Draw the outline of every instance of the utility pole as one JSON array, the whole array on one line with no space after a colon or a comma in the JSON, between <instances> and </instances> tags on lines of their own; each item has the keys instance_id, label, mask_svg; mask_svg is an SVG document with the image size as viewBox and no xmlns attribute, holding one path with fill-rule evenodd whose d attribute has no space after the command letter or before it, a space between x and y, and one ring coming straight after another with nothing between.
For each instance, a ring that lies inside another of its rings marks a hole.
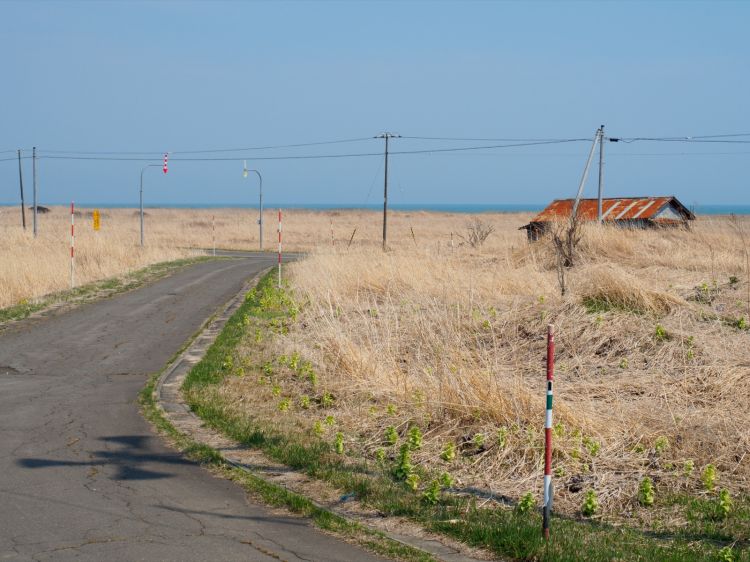
<instances>
[{"instance_id":1,"label":"utility pole","mask_svg":"<svg viewBox=\"0 0 750 562\"><path fill-rule=\"evenodd\" d=\"M604 160L604 125L601 125L599 133L599 166L598 189L597 219L599 224L603 223L602 209L602 201L604 178L603 174Z\"/></svg>"},{"instance_id":2,"label":"utility pole","mask_svg":"<svg viewBox=\"0 0 750 562\"><path fill-rule=\"evenodd\" d=\"M588 175L590 167L597 144L599 142L601 130L597 129L589 152L584 170L573 206L571 214L571 220L576 216L579 204Z\"/></svg>"},{"instance_id":3,"label":"utility pole","mask_svg":"<svg viewBox=\"0 0 750 562\"><path fill-rule=\"evenodd\" d=\"M19 148L18 153L19 177L21 205L22 225L24 230L26 230L25 207L24 194L23 184L22 167L21 161L22 157L21 155L21 151Z\"/></svg>"},{"instance_id":4,"label":"utility pole","mask_svg":"<svg viewBox=\"0 0 750 562\"><path fill-rule=\"evenodd\" d=\"M37 227L37 215L38 211L37 206L37 187L36 164L36 147L32 147L32 164L33 186L33 235L36 239L38 230Z\"/></svg>"},{"instance_id":5,"label":"utility pole","mask_svg":"<svg viewBox=\"0 0 750 562\"><path fill-rule=\"evenodd\" d=\"M381 138L385 139L385 155L384 178L384 195L383 218L383 250L386 251L387 247L387 211L388 189L388 182L389 142L389 138L399 138L401 135L385 132L375 137L376 138Z\"/></svg>"}]
</instances>

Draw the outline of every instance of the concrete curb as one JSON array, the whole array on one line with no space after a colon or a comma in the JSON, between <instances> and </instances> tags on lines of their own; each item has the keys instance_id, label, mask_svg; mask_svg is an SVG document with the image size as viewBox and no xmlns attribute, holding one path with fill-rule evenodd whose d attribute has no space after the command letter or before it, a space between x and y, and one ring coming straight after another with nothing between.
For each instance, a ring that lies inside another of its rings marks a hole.
<instances>
[{"instance_id":1,"label":"concrete curb","mask_svg":"<svg viewBox=\"0 0 750 562\"><path fill-rule=\"evenodd\" d=\"M157 406L176 429L197 442L212 447L230 464L248 472L270 484L281 486L289 491L306 497L320 508L384 534L391 539L428 553L444 562L474 562L488 559L479 551L475 551L480 557L473 557L464 552L471 549L451 540L426 533L417 525L398 518L384 518L376 514L353 513L347 507L347 498L331 498L331 502L323 504L310 499L304 491L305 484L314 485L313 481L306 475L270 460L261 451L244 447L238 443L205 426L200 418L194 414L183 400L180 390L185 379L192 368L203 358L230 318L242 304L246 295L268 270L264 270L249 281L237 295L215 316L210 320L188 346L160 376L154 388L154 399Z\"/></svg>"}]
</instances>

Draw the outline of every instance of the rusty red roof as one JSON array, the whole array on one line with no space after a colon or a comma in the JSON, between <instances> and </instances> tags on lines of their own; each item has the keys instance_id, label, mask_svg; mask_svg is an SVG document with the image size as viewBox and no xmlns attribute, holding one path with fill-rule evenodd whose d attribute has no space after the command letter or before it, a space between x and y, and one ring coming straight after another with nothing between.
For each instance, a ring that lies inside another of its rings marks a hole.
<instances>
[{"instance_id":1,"label":"rusty red roof","mask_svg":"<svg viewBox=\"0 0 750 562\"><path fill-rule=\"evenodd\" d=\"M689 220L694 218L693 214L673 196L659 197L606 198L602 200L602 216L604 221L633 220L675 221L675 215L661 219L657 216L667 206L672 205L680 216ZM530 222L549 222L569 217L572 211L574 199L563 199L554 201L534 218ZM597 220L597 199L580 199L578 209L578 216L583 220Z\"/></svg>"}]
</instances>

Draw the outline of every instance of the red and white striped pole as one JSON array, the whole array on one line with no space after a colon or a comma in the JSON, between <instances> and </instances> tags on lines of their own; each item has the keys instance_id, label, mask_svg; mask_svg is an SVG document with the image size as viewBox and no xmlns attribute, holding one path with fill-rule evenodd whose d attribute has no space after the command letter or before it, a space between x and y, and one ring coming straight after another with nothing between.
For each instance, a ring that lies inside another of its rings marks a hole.
<instances>
[{"instance_id":1,"label":"red and white striped pole","mask_svg":"<svg viewBox=\"0 0 750 562\"><path fill-rule=\"evenodd\" d=\"M75 285L75 253L74 248L75 248L74 225L74 202L71 202L71 230L70 263L70 280L71 290Z\"/></svg>"},{"instance_id":2,"label":"red and white striped pole","mask_svg":"<svg viewBox=\"0 0 750 562\"><path fill-rule=\"evenodd\" d=\"M282 253L282 212L280 208L278 211L278 288L281 289L281 275Z\"/></svg>"},{"instance_id":3,"label":"red and white striped pole","mask_svg":"<svg viewBox=\"0 0 750 562\"><path fill-rule=\"evenodd\" d=\"M547 330L546 400L545 435L545 457L544 480L543 528L543 533L545 540L549 539L549 530L553 498L551 465L552 463L552 415L553 393L554 367L554 352L555 348L554 337L554 326L549 324Z\"/></svg>"}]
</instances>

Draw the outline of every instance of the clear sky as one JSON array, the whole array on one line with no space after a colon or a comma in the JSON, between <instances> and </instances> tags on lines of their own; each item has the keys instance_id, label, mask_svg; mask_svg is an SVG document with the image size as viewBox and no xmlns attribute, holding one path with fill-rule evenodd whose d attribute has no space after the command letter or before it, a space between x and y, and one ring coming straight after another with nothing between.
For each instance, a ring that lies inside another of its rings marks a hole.
<instances>
[{"instance_id":1,"label":"clear sky","mask_svg":"<svg viewBox=\"0 0 750 562\"><path fill-rule=\"evenodd\" d=\"M616 137L706 135L750 132L750 2L311 2L0 2L0 51L3 55L0 95L0 151L37 146L42 156L52 151L155 152L248 147L357 138L369 139L351 143L237 153L174 154L168 176L153 168L146 175L147 201L154 203L254 203L258 193L254 177L242 179L242 157L263 173L265 197L270 203L376 203L382 200L382 156L316 160L256 160L252 157L382 152L383 141L368 138L386 130L414 137L504 138L590 138L601 123ZM394 203L539 203L575 194L590 144L584 142L520 148L392 156L391 199ZM605 145L606 195L675 194L686 203L749 203L750 144L638 142ZM137 203L140 161L39 159L40 202ZM0 202L18 201L18 165L0 161ZM483 142L394 139L393 151L489 144ZM235 161L176 161L179 156L234 157ZM595 169L585 192L596 194ZM31 178L31 161L24 161L27 186Z\"/></svg>"}]
</instances>

